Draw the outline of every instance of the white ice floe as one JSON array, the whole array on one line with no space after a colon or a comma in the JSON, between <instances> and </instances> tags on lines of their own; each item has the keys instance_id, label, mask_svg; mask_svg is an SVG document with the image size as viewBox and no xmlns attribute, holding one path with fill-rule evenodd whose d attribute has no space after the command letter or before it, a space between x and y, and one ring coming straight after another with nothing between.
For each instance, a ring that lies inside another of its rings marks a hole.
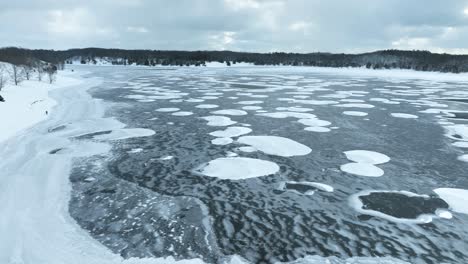
<instances>
[{"instance_id":1,"label":"white ice floe","mask_svg":"<svg viewBox=\"0 0 468 264\"><path fill-rule=\"evenodd\" d=\"M335 256L325 257L320 256L316 255L309 255L290 262L278 262L275 264L411 264L411 263L394 258L390 257L352 257L344 259L339 258Z\"/></svg>"},{"instance_id":2,"label":"white ice floe","mask_svg":"<svg viewBox=\"0 0 468 264\"><path fill-rule=\"evenodd\" d=\"M126 153L131 153L129 154L134 153L138 153L143 151L143 148L134 148L132 149Z\"/></svg>"},{"instance_id":3,"label":"white ice floe","mask_svg":"<svg viewBox=\"0 0 468 264\"><path fill-rule=\"evenodd\" d=\"M174 156L169 155L167 156L161 157L160 160L170 160L174 158Z\"/></svg>"},{"instance_id":4,"label":"white ice floe","mask_svg":"<svg viewBox=\"0 0 468 264\"><path fill-rule=\"evenodd\" d=\"M212 114L219 115L227 115L238 116L247 115L247 112L242 110L234 109L225 109L223 110L219 110L211 112Z\"/></svg>"},{"instance_id":5,"label":"white ice floe","mask_svg":"<svg viewBox=\"0 0 468 264\"><path fill-rule=\"evenodd\" d=\"M437 209L436 212L435 212L438 217L445 219L452 219L453 217L452 213L450 211L443 209Z\"/></svg>"},{"instance_id":6,"label":"white ice floe","mask_svg":"<svg viewBox=\"0 0 468 264\"><path fill-rule=\"evenodd\" d=\"M240 101L238 102L236 103L238 104L247 105L260 104L264 102L262 101Z\"/></svg>"},{"instance_id":7,"label":"white ice floe","mask_svg":"<svg viewBox=\"0 0 468 264\"><path fill-rule=\"evenodd\" d=\"M311 108L295 107L278 107L275 109L279 111L296 112L309 112L315 110Z\"/></svg>"},{"instance_id":8,"label":"white ice floe","mask_svg":"<svg viewBox=\"0 0 468 264\"><path fill-rule=\"evenodd\" d=\"M290 101L303 104L316 105L330 105L337 104L340 102L329 100L299 100L293 99Z\"/></svg>"},{"instance_id":9,"label":"white ice floe","mask_svg":"<svg viewBox=\"0 0 468 264\"><path fill-rule=\"evenodd\" d=\"M243 136L238 139L238 142L244 144L252 146L258 150L267 154L280 156L287 157L296 156L300 156L309 154L312 150L308 147L291 139L277 136Z\"/></svg>"},{"instance_id":10,"label":"white ice floe","mask_svg":"<svg viewBox=\"0 0 468 264\"><path fill-rule=\"evenodd\" d=\"M459 161L468 162L468 154L463 154L465 155L462 155L457 158Z\"/></svg>"},{"instance_id":11,"label":"white ice floe","mask_svg":"<svg viewBox=\"0 0 468 264\"><path fill-rule=\"evenodd\" d=\"M386 163L390 161L390 159L387 155L373 151L363 150L352 150L350 151L345 151L344 153L349 160L352 161L360 163L366 163L375 165L380 164Z\"/></svg>"},{"instance_id":12,"label":"white ice floe","mask_svg":"<svg viewBox=\"0 0 468 264\"><path fill-rule=\"evenodd\" d=\"M206 164L199 169L200 173L207 176L214 177L222 179L235 180L239 180L264 176L276 174L279 170L279 167L276 163L269 161L257 159L241 157L228 157L226 158L219 158L211 161Z\"/></svg>"},{"instance_id":13,"label":"white ice floe","mask_svg":"<svg viewBox=\"0 0 468 264\"><path fill-rule=\"evenodd\" d=\"M243 106L242 109L245 110L260 110L263 108L260 106Z\"/></svg>"},{"instance_id":14,"label":"white ice floe","mask_svg":"<svg viewBox=\"0 0 468 264\"><path fill-rule=\"evenodd\" d=\"M363 150L352 150L350 151L345 151L344 153L349 160L354 162L345 164L340 166L340 169L345 172L356 175L368 177L379 177L384 175L384 171L375 165L386 163L390 161L390 159L387 155L373 151Z\"/></svg>"},{"instance_id":15,"label":"white ice floe","mask_svg":"<svg viewBox=\"0 0 468 264\"><path fill-rule=\"evenodd\" d=\"M218 105L212 104L202 104L195 106L196 108L205 109L210 109L219 107Z\"/></svg>"},{"instance_id":16,"label":"white ice floe","mask_svg":"<svg viewBox=\"0 0 468 264\"><path fill-rule=\"evenodd\" d=\"M200 117L203 119L207 121L208 121L208 126L228 126L234 124L238 122L232 120L228 117L222 116L207 116L203 117Z\"/></svg>"},{"instance_id":17,"label":"white ice floe","mask_svg":"<svg viewBox=\"0 0 468 264\"><path fill-rule=\"evenodd\" d=\"M439 197L449 204L450 209L454 211L459 213L468 214L468 190L464 189L452 188L438 188L433 191L440 196Z\"/></svg>"},{"instance_id":18,"label":"white ice floe","mask_svg":"<svg viewBox=\"0 0 468 264\"><path fill-rule=\"evenodd\" d=\"M315 119L310 118L308 119L302 119L298 120L298 122L304 125L312 127L322 127L331 125L331 122L324 120L322 120L314 118Z\"/></svg>"},{"instance_id":19,"label":"white ice floe","mask_svg":"<svg viewBox=\"0 0 468 264\"><path fill-rule=\"evenodd\" d=\"M466 141L458 141L451 144L454 146L460 148L468 148L468 142Z\"/></svg>"},{"instance_id":20,"label":"white ice floe","mask_svg":"<svg viewBox=\"0 0 468 264\"><path fill-rule=\"evenodd\" d=\"M243 147L239 147L238 150L240 151L249 153L257 151L257 149L253 147L249 146L241 146Z\"/></svg>"},{"instance_id":21,"label":"white ice floe","mask_svg":"<svg viewBox=\"0 0 468 264\"><path fill-rule=\"evenodd\" d=\"M209 134L215 137L225 137L229 138L236 137L252 132L252 129L246 127L242 127L232 126L234 127L229 127L224 130L220 130L212 132Z\"/></svg>"},{"instance_id":22,"label":"white ice floe","mask_svg":"<svg viewBox=\"0 0 468 264\"><path fill-rule=\"evenodd\" d=\"M310 113L300 112L273 112L269 113L262 113L257 115L264 116L274 118L287 118L289 117L301 119L316 119L316 115Z\"/></svg>"},{"instance_id":23,"label":"white ice floe","mask_svg":"<svg viewBox=\"0 0 468 264\"><path fill-rule=\"evenodd\" d=\"M155 133L156 132L150 129L138 128L122 128L124 129L120 129L112 130L112 132L108 134L104 134L95 136L93 138L97 140L121 140L129 138L141 137L145 137L154 135Z\"/></svg>"},{"instance_id":24,"label":"white ice floe","mask_svg":"<svg viewBox=\"0 0 468 264\"><path fill-rule=\"evenodd\" d=\"M340 169L344 172L345 172L356 175L368 177L379 177L384 175L384 171L373 164L363 163L351 162L353 163L348 163L340 166Z\"/></svg>"},{"instance_id":25,"label":"white ice floe","mask_svg":"<svg viewBox=\"0 0 468 264\"><path fill-rule=\"evenodd\" d=\"M172 113L172 115L177 116L188 116L193 115L193 112L185 111L178 111L180 112L176 112Z\"/></svg>"},{"instance_id":26,"label":"white ice floe","mask_svg":"<svg viewBox=\"0 0 468 264\"><path fill-rule=\"evenodd\" d=\"M175 112L181 110L178 108L158 108L160 109L156 109L155 111L162 112Z\"/></svg>"},{"instance_id":27,"label":"white ice floe","mask_svg":"<svg viewBox=\"0 0 468 264\"><path fill-rule=\"evenodd\" d=\"M343 114L345 115L352 116L356 116L361 117L366 116L369 114L365 112L355 111L344 111Z\"/></svg>"},{"instance_id":28,"label":"white ice floe","mask_svg":"<svg viewBox=\"0 0 468 264\"><path fill-rule=\"evenodd\" d=\"M374 105L362 103L349 103L347 104L343 104L335 105L336 107L351 108L365 108L367 109L376 107Z\"/></svg>"},{"instance_id":29,"label":"white ice floe","mask_svg":"<svg viewBox=\"0 0 468 264\"><path fill-rule=\"evenodd\" d=\"M419 117L417 116L412 114L402 113L391 113L390 115L394 117L400 118L411 119L416 119Z\"/></svg>"},{"instance_id":30,"label":"white ice floe","mask_svg":"<svg viewBox=\"0 0 468 264\"><path fill-rule=\"evenodd\" d=\"M455 140L468 141L468 125L462 124L458 124L454 125L451 125L443 127L447 130L447 132L446 136L447 136Z\"/></svg>"},{"instance_id":31,"label":"white ice floe","mask_svg":"<svg viewBox=\"0 0 468 264\"><path fill-rule=\"evenodd\" d=\"M201 99L191 98L184 101L186 102L197 103L203 102L206 100Z\"/></svg>"},{"instance_id":32,"label":"white ice floe","mask_svg":"<svg viewBox=\"0 0 468 264\"><path fill-rule=\"evenodd\" d=\"M211 141L212 144L217 145L227 145L233 142L233 139L228 137L219 137L221 138L216 138L212 140Z\"/></svg>"},{"instance_id":33,"label":"white ice floe","mask_svg":"<svg viewBox=\"0 0 468 264\"><path fill-rule=\"evenodd\" d=\"M330 128L317 126L315 127L305 127L304 130L308 131L321 133L330 132L331 130Z\"/></svg>"}]
</instances>

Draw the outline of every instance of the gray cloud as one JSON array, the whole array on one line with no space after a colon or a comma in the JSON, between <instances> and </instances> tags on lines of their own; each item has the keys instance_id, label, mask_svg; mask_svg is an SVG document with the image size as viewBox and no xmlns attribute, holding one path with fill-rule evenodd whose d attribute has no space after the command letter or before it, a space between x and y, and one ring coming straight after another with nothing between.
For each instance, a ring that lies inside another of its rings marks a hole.
<instances>
[{"instance_id":1,"label":"gray cloud","mask_svg":"<svg viewBox=\"0 0 468 264\"><path fill-rule=\"evenodd\" d=\"M221 49L268 52L273 51L311 52L318 51L343 52L358 52L388 48L411 49L426 49L438 52L468 53L468 0L452 0L448 1L432 0L330 0L326 1L316 0L180 0L173 1L159 0L84 0L80 1L64 0L19 0L0 4L0 46L18 46L30 48L44 48L63 49L88 46L99 47L194 50Z\"/></svg>"}]
</instances>

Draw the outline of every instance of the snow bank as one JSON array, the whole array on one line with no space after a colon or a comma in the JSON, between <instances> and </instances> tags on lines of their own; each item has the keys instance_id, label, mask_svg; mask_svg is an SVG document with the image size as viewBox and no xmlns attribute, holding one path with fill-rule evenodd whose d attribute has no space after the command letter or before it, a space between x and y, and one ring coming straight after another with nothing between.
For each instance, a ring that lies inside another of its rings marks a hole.
<instances>
[{"instance_id":1,"label":"snow bank","mask_svg":"<svg viewBox=\"0 0 468 264\"><path fill-rule=\"evenodd\" d=\"M70 217L68 210L71 188L68 176L72 170L72 158L106 153L111 149L108 144L93 142L84 143L78 140L69 140L82 134L97 132L106 129L123 128L125 125L115 120L102 118L105 110L100 101L91 98L85 90L98 84L94 79L79 79L76 72L72 74L60 73L57 84L50 87L38 85L38 91L34 91L35 87L31 87L34 82L24 82L20 88L22 92L29 92L33 94L25 96L17 90L10 90L17 87L8 87L9 93L18 105L8 106L3 109L16 110L24 115L14 116L19 125L15 126L16 130L10 129L7 135L2 127L2 138L12 135L0 145L0 169L3 181L0 187L1 214L0 227L0 263L7 263L88 264L174 264L203 264L203 260L197 259L175 261L174 257L160 258L135 258L125 259L114 253L94 239ZM48 95L48 90L57 100L56 108L50 109L52 104L43 104L39 110L52 110L49 119L32 127L25 133L17 133L21 129L43 120L19 106L28 106L24 101L43 99L48 102L54 102ZM48 154L50 150L64 147L64 151L54 155ZM49 128L56 128L61 126L65 128L51 132ZM3 119L9 118L2 111ZM65 89L51 90L60 87Z\"/></svg>"},{"instance_id":2,"label":"snow bank","mask_svg":"<svg viewBox=\"0 0 468 264\"><path fill-rule=\"evenodd\" d=\"M47 119L46 111L51 113L53 106L57 104L53 99L49 97L49 92L55 89L70 86L77 85L82 82L78 79L71 77L71 72L59 72L56 83L50 84L45 81L41 82L33 80L21 82L18 86L11 84L6 85L0 93L4 98L6 102L0 102L0 143L15 135L20 131L30 127L39 122Z\"/></svg>"}]
</instances>

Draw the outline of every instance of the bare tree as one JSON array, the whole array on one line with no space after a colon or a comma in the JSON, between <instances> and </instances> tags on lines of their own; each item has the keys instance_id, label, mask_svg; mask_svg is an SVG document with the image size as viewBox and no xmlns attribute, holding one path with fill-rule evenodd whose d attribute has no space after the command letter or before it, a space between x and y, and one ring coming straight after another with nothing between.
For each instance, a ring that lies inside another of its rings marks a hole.
<instances>
[{"instance_id":1,"label":"bare tree","mask_svg":"<svg viewBox=\"0 0 468 264\"><path fill-rule=\"evenodd\" d=\"M44 73L44 68L41 62L36 62L34 65L35 70L37 73L37 77L38 81L42 81L42 80Z\"/></svg>"},{"instance_id":2,"label":"bare tree","mask_svg":"<svg viewBox=\"0 0 468 264\"><path fill-rule=\"evenodd\" d=\"M30 80L31 77L34 70L32 66L28 65L24 65L26 66L23 66L23 70L24 76L26 79L26 80Z\"/></svg>"},{"instance_id":3,"label":"bare tree","mask_svg":"<svg viewBox=\"0 0 468 264\"><path fill-rule=\"evenodd\" d=\"M7 80L7 76L5 76L5 69L3 65L0 65L0 92L2 89L6 84Z\"/></svg>"},{"instance_id":4,"label":"bare tree","mask_svg":"<svg viewBox=\"0 0 468 264\"><path fill-rule=\"evenodd\" d=\"M55 66L48 66L45 70L46 73L48 78L48 82L51 84L56 81L56 79L57 67Z\"/></svg>"},{"instance_id":5,"label":"bare tree","mask_svg":"<svg viewBox=\"0 0 468 264\"><path fill-rule=\"evenodd\" d=\"M11 78L15 85L17 85L22 81L24 80L23 66L22 68L21 66L12 64L11 67L9 74L10 74L10 78Z\"/></svg>"}]
</instances>

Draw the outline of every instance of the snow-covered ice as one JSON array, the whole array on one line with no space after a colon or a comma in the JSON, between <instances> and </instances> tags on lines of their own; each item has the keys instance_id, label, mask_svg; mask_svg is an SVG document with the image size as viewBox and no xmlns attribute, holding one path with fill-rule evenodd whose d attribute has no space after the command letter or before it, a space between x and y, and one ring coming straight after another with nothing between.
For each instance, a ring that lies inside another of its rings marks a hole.
<instances>
[{"instance_id":1,"label":"snow-covered ice","mask_svg":"<svg viewBox=\"0 0 468 264\"><path fill-rule=\"evenodd\" d=\"M372 164L365 163L361 163L351 162L353 163L348 163L340 166L340 169L345 172L356 175L368 177L379 177L384 175L384 171L378 167Z\"/></svg>"},{"instance_id":2,"label":"snow-covered ice","mask_svg":"<svg viewBox=\"0 0 468 264\"><path fill-rule=\"evenodd\" d=\"M193 115L193 112L187 111L181 111L177 112L173 112L172 115L177 116L188 116Z\"/></svg>"},{"instance_id":3,"label":"snow-covered ice","mask_svg":"<svg viewBox=\"0 0 468 264\"><path fill-rule=\"evenodd\" d=\"M288 138L276 136L244 136L236 140L240 143L251 146L258 150L267 154L281 156L285 157L300 156L307 155L312 151L309 147Z\"/></svg>"},{"instance_id":4,"label":"snow-covered ice","mask_svg":"<svg viewBox=\"0 0 468 264\"><path fill-rule=\"evenodd\" d=\"M211 112L212 114L219 115L227 115L238 116L247 115L247 112L243 111L244 110L232 109L222 109L224 110L219 110Z\"/></svg>"},{"instance_id":5,"label":"snow-covered ice","mask_svg":"<svg viewBox=\"0 0 468 264\"><path fill-rule=\"evenodd\" d=\"M217 108L220 106L213 104L201 104L194 107L202 109L208 109Z\"/></svg>"},{"instance_id":6,"label":"snow-covered ice","mask_svg":"<svg viewBox=\"0 0 468 264\"><path fill-rule=\"evenodd\" d=\"M365 112L355 111L344 111L343 113L344 115L353 116L357 116L359 117L366 116L369 114Z\"/></svg>"},{"instance_id":7,"label":"snow-covered ice","mask_svg":"<svg viewBox=\"0 0 468 264\"><path fill-rule=\"evenodd\" d=\"M356 175L368 177L379 177L384 175L384 171L375 165L386 163L390 161L390 159L387 155L373 151L363 150L353 150L349 151L345 151L344 153L349 161L354 161L340 166L340 169L345 172Z\"/></svg>"},{"instance_id":8,"label":"snow-covered ice","mask_svg":"<svg viewBox=\"0 0 468 264\"><path fill-rule=\"evenodd\" d=\"M449 204L451 210L455 212L466 214L468 214L468 190L464 189L452 188L438 188L433 191L437 194L446 202Z\"/></svg>"},{"instance_id":9,"label":"snow-covered ice","mask_svg":"<svg viewBox=\"0 0 468 264\"><path fill-rule=\"evenodd\" d=\"M274 174L279 171L279 167L276 163L269 161L257 159L241 157L229 157L225 158L220 158L213 160L209 162L205 165L200 168L200 173L207 176L221 178L219 179L239 180L258 177L270 175Z\"/></svg>"},{"instance_id":10,"label":"snow-covered ice","mask_svg":"<svg viewBox=\"0 0 468 264\"><path fill-rule=\"evenodd\" d=\"M178 108L158 108L160 109L156 109L155 111L162 112L175 112L181 110Z\"/></svg>"},{"instance_id":11,"label":"snow-covered ice","mask_svg":"<svg viewBox=\"0 0 468 264\"><path fill-rule=\"evenodd\" d=\"M410 119L416 119L419 117L416 115L404 113L391 113L391 116L399 118Z\"/></svg>"},{"instance_id":12,"label":"snow-covered ice","mask_svg":"<svg viewBox=\"0 0 468 264\"><path fill-rule=\"evenodd\" d=\"M211 141L212 144L217 145L225 145L229 144L233 142L233 139L228 137L219 137L221 138L216 138L212 140Z\"/></svg>"},{"instance_id":13,"label":"snow-covered ice","mask_svg":"<svg viewBox=\"0 0 468 264\"><path fill-rule=\"evenodd\" d=\"M228 117L222 116L207 116L203 117L200 117L203 119L207 121L208 121L208 126L228 126L234 124L238 122L232 120Z\"/></svg>"},{"instance_id":14,"label":"snow-covered ice","mask_svg":"<svg viewBox=\"0 0 468 264\"><path fill-rule=\"evenodd\" d=\"M228 138L237 137L252 132L252 129L245 127L231 126L233 127L228 127L224 130L220 130L212 132L209 134L215 137L230 137Z\"/></svg>"},{"instance_id":15,"label":"snow-covered ice","mask_svg":"<svg viewBox=\"0 0 468 264\"><path fill-rule=\"evenodd\" d=\"M390 158L386 155L378 152L365 150L353 150L349 151L345 151L344 153L349 160L359 163L366 163L375 165L380 164L386 163L390 161Z\"/></svg>"}]
</instances>

